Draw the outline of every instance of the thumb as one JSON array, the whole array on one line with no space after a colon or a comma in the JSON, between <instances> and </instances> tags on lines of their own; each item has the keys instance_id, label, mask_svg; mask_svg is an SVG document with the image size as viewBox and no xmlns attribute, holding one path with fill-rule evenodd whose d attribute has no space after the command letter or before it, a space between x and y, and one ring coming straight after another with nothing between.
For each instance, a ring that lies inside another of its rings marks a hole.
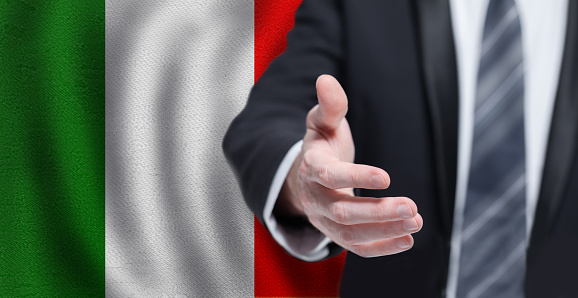
<instances>
[{"instance_id":1,"label":"thumb","mask_svg":"<svg viewBox=\"0 0 578 298\"><path fill-rule=\"evenodd\" d=\"M319 104L312 109L308 117L308 126L311 125L320 130L329 131L335 130L339 125L347 113L348 103L345 92L337 80L332 75L321 75L317 80L316 84L317 94Z\"/></svg>"}]
</instances>

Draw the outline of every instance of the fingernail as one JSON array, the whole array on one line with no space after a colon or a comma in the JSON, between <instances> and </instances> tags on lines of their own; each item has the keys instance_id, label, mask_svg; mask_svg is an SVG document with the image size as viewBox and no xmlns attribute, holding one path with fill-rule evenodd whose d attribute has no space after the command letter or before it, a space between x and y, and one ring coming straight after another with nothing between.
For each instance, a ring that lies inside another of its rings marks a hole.
<instances>
[{"instance_id":1,"label":"fingernail","mask_svg":"<svg viewBox=\"0 0 578 298\"><path fill-rule=\"evenodd\" d=\"M418 225L415 219L409 219L403 221L403 228L407 231L413 231L418 229Z\"/></svg>"},{"instance_id":2,"label":"fingernail","mask_svg":"<svg viewBox=\"0 0 578 298\"><path fill-rule=\"evenodd\" d=\"M409 247L410 246L408 241L404 238L401 238L396 241L397 246L401 249L405 249Z\"/></svg>"},{"instance_id":3,"label":"fingernail","mask_svg":"<svg viewBox=\"0 0 578 298\"><path fill-rule=\"evenodd\" d=\"M373 175L370 180L373 185L378 188L385 188L386 186L385 180L379 175Z\"/></svg>"},{"instance_id":4,"label":"fingernail","mask_svg":"<svg viewBox=\"0 0 578 298\"><path fill-rule=\"evenodd\" d=\"M412 211L410 207L406 204L400 204L399 206L398 204L397 211L398 215L403 218L413 218L414 216Z\"/></svg>"}]
</instances>

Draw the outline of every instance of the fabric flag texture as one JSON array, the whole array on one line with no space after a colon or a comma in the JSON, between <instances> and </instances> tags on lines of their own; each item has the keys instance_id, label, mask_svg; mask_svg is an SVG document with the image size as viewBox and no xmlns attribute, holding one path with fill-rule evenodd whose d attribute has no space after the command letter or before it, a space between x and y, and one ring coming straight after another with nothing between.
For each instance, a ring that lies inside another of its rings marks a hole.
<instances>
[{"instance_id":1,"label":"fabric flag texture","mask_svg":"<svg viewBox=\"0 0 578 298\"><path fill-rule=\"evenodd\" d=\"M318 263L304 263L289 256L273 240L244 204L235 178L226 162L221 149L222 138L231 120L243 108L251 87L268 65L285 48L285 36L293 24L294 12L301 1L261 0L159 1L155 0L53 1L0 1L0 207L0 296L85 297L289 297L336 296L344 255Z\"/></svg>"},{"instance_id":2,"label":"fabric flag texture","mask_svg":"<svg viewBox=\"0 0 578 298\"><path fill-rule=\"evenodd\" d=\"M105 204L104 200L105 184L104 146L105 108L105 44L104 4L97 1L51 1L27 0L23 1L0 1L0 290L0 297L88 297L105 294Z\"/></svg>"}]
</instances>

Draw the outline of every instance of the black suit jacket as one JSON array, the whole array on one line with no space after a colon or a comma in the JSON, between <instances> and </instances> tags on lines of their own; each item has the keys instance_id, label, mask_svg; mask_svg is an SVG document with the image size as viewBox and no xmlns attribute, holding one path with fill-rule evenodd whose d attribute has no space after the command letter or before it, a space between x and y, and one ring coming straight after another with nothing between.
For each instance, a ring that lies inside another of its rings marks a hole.
<instances>
[{"instance_id":1,"label":"black suit jacket","mask_svg":"<svg viewBox=\"0 0 578 298\"><path fill-rule=\"evenodd\" d=\"M414 236L416 244L410 251L395 255L367 259L348 253L341 283L341 295L345 297L382 296L390 292L396 297L435 297L444 295L448 269L457 166L458 97L455 53L448 0L354 0L348 1L304 0L296 15L295 28L289 33L287 50L274 61L253 88L246 107L230 126L223 144L224 151L237 174L247 203L261 221L267 193L279 164L290 147L304 136L306 114L316 103L315 79L322 74L331 74L341 82L349 98L348 118L356 147L356 162L384 168L390 175L393 182L387 190L357 190L361 196L407 196L415 201L424 220L424 228ZM578 127L578 1L570 0L567 33L563 60L538 204L527 257L526 296L533 297L578 296L578 159L577 155ZM330 248L332 256L342 249L333 244Z\"/></svg>"}]
</instances>

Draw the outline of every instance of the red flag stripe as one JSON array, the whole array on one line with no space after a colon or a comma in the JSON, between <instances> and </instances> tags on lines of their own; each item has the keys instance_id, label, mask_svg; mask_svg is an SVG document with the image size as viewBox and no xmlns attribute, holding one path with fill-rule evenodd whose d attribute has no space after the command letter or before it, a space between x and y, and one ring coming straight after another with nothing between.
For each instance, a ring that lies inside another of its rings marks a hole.
<instances>
[{"instance_id":1,"label":"red flag stripe","mask_svg":"<svg viewBox=\"0 0 578 298\"><path fill-rule=\"evenodd\" d=\"M324 261L313 263L307 263L296 259L287 254L275 241L255 217L254 221L255 237L254 241L255 247L255 297L338 297L338 285L345 258L345 254ZM254 9L255 41L255 59L254 64L255 82L263 74L269 63L286 48L286 35L293 26L295 12L302 0L255 0Z\"/></svg>"}]
</instances>

